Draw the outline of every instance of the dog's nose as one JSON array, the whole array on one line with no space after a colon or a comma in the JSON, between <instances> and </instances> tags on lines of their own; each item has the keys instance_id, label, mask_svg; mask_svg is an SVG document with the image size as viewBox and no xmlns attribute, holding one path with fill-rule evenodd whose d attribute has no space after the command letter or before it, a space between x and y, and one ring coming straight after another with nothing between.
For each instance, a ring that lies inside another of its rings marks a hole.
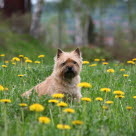
<instances>
[{"instance_id":1,"label":"dog's nose","mask_svg":"<svg viewBox=\"0 0 136 136\"><path fill-rule=\"evenodd\" d=\"M70 71L72 71L72 67L68 66L67 69Z\"/></svg>"}]
</instances>

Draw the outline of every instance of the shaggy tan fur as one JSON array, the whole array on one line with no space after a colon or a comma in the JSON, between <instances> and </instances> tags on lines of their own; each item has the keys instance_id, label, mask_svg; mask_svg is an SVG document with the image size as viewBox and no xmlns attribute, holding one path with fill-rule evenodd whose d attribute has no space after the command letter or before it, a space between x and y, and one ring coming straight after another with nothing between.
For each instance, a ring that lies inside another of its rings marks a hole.
<instances>
[{"instance_id":1,"label":"shaggy tan fur","mask_svg":"<svg viewBox=\"0 0 136 136\"><path fill-rule=\"evenodd\" d=\"M62 93L69 96L73 98L77 98L79 101L81 97L82 96L79 87L77 87L77 84L80 83L80 73L82 66L82 59L81 54L78 48L77 49L71 52L64 52L61 50L59 48L57 54L55 58L55 63L53 73L44 81L40 83L28 91L22 94L22 96L29 96L32 92L32 90L36 90L39 96L47 94L50 95L52 95L56 93Z\"/></svg>"}]
</instances>

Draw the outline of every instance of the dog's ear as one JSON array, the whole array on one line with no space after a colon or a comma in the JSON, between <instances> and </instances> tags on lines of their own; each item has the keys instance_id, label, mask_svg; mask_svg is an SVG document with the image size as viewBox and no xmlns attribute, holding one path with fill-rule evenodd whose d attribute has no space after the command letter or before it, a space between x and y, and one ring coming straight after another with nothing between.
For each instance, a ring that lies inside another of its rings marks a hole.
<instances>
[{"instance_id":1,"label":"dog's ear","mask_svg":"<svg viewBox=\"0 0 136 136\"><path fill-rule=\"evenodd\" d=\"M57 53L57 57L58 59L63 52L61 49L58 49Z\"/></svg>"},{"instance_id":2,"label":"dog's ear","mask_svg":"<svg viewBox=\"0 0 136 136\"><path fill-rule=\"evenodd\" d=\"M72 52L76 53L79 57L81 57L81 53L79 48L78 48Z\"/></svg>"}]
</instances>

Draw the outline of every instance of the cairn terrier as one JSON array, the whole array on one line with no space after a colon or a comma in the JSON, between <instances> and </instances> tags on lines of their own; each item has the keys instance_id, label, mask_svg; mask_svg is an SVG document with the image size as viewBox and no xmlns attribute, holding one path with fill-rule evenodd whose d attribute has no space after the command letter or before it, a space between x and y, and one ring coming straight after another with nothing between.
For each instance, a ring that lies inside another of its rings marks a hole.
<instances>
[{"instance_id":1,"label":"cairn terrier","mask_svg":"<svg viewBox=\"0 0 136 136\"><path fill-rule=\"evenodd\" d=\"M57 54L54 59L55 61L54 69L51 75L44 81L40 83L28 91L22 94L22 96L29 96L32 92L32 90L35 90L38 94L38 96L45 95L45 94L52 95L57 93L61 93L69 97L76 98L79 102L82 95L81 94L79 86L78 88L77 85L79 82L80 84L80 73L82 66L82 59L81 54L79 48L77 48L77 49L71 52L65 52L59 49L58 50Z\"/></svg>"}]
</instances>

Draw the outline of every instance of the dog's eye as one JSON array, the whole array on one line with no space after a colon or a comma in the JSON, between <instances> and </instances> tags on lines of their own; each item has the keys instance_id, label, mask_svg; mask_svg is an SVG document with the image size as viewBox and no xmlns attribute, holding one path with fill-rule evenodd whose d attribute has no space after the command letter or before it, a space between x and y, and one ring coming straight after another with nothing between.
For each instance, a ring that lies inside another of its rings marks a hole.
<instances>
[{"instance_id":1,"label":"dog's eye","mask_svg":"<svg viewBox=\"0 0 136 136\"><path fill-rule=\"evenodd\" d=\"M75 64L77 64L77 62L75 61L72 62Z\"/></svg>"},{"instance_id":2,"label":"dog's eye","mask_svg":"<svg viewBox=\"0 0 136 136\"><path fill-rule=\"evenodd\" d=\"M63 66L67 63L63 62L62 65Z\"/></svg>"}]
</instances>

